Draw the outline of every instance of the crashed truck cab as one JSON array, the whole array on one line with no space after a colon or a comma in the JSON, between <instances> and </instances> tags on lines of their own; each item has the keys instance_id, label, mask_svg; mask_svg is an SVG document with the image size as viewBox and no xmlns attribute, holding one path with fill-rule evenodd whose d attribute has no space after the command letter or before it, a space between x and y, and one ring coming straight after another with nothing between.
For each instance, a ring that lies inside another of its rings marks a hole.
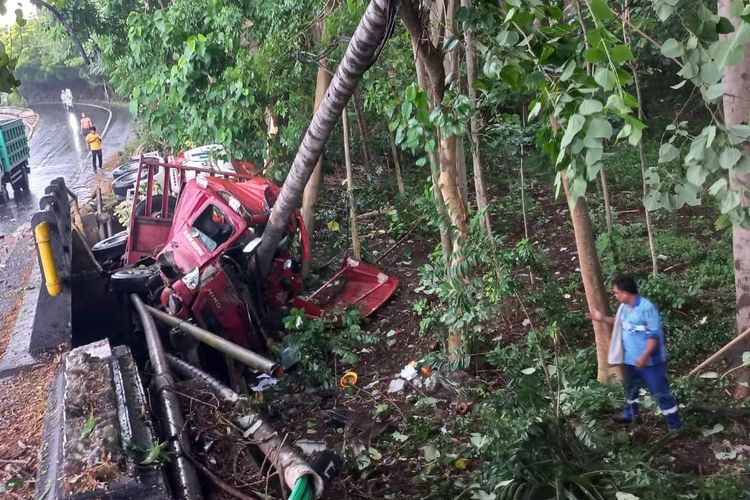
<instances>
[{"instance_id":1,"label":"crashed truck cab","mask_svg":"<svg viewBox=\"0 0 750 500\"><path fill-rule=\"evenodd\" d=\"M264 286L260 288L253 255L269 217L271 208L279 193L279 188L268 179L256 178L238 183L212 177L200 176L187 182L180 196L172 225L165 244L156 257L165 286L160 299L167 312L183 320L193 316L199 324L237 344L255 351L263 349L265 343L258 324L252 325L252 318L260 319L266 310L280 310L302 290L301 269L304 261L309 259L308 239L298 212L290 219L287 236L279 246ZM262 288L262 300L258 301L258 293Z\"/></svg>"},{"instance_id":2,"label":"crashed truck cab","mask_svg":"<svg viewBox=\"0 0 750 500\"><path fill-rule=\"evenodd\" d=\"M201 175L187 181L181 190L169 233L155 256L165 287L161 295L161 303L169 314L184 320L192 318L201 326L243 347L257 352L264 349L268 340L265 332L275 330L270 322L290 306L303 309L310 316L319 317L330 311L342 310L352 306L357 307L363 316L368 316L381 306L395 291L399 281L369 264L347 258L339 271L316 291L306 297L300 295L303 287L301 270L310 257L308 234L299 212L295 211L288 222L287 233L278 246L269 271L265 276L258 274L254 257L280 188L268 179L256 177L237 182L210 176Z\"/></svg>"}]
</instances>

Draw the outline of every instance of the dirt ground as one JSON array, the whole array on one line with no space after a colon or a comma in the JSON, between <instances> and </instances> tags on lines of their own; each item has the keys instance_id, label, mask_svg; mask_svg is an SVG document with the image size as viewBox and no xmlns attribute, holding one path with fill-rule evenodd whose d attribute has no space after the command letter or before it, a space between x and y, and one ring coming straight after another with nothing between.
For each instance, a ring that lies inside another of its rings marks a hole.
<instances>
[{"instance_id":1,"label":"dirt ground","mask_svg":"<svg viewBox=\"0 0 750 500\"><path fill-rule=\"evenodd\" d=\"M0 379L0 436L0 498L27 499L33 497L36 479L40 438L43 427L50 385L63 359L63 353L50 353L31 369L14 376Z\"/></svg>"}]
</instances>

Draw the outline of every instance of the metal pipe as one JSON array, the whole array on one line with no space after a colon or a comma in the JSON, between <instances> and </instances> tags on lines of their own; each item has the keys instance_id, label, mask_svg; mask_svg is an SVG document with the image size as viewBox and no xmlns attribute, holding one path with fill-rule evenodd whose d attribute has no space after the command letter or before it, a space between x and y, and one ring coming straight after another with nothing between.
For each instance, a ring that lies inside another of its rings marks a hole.
<instances>
[{"instance_id":1,"label":"metal pipe","mask_svg":"<svg viewBox=\"0 0 750 500\"><path fill-rule=\"evenodd\" d=\"M61 282L57 271L55 259L51 243L51 239L49 226L47 222L41 222L34 227L34 232L42 269L44 275L44 279L48 294L52 297L59 295L62 290Z\"/></svg>"},{"instance_id":2,"label":"metal pipe","mask_svg":"<svg viewBox=\"0 0 750 500\"><path fill-rule=\"evenodd\" d=\"M284 371L282 366L254 352L244 348L236 344L197 326L186 322L148 305L144 305L145 310L155 318L165 323L170 326L178 328L195 339L204 343L216 349L226 355L245 365L268 374L275 378L279 378L283 375Z\"/></svg>"},{"instance_id":3,"label":"metal pipe","mask_svg":"<svg viewBox=\"0 0 750 500\"><path fill-rule=\"evenodd\" d=\"M271 425L264 421L260 415L242 401L239 395L212 376L182 360L171 355L167 354L167 359L174 370L179 374L187 378L197 378L203 381L216 392L218 396L226 401L236 402L233 420L241 428L247 432L247 437L253 440L273 465L288 487L292 490L298 480L306 476L312 479L315 486L315 498L321 498L324 487L324 481L291 446L280 438L278 434Z\"/></svg>"},{"instance_id":4,"label":"metal pipe","mask_svg":"<svg viewBox=\"0 0 750 500\"><path fill-rule=\"evenodd\" d=\"M154 371L153 380L154 389L161 407L161 414L163 425L163 432L170 441L170 450L174 456L170 463L177 496L184 500L202 499L200 483L194 467L182 451L184 449L186 453L190 453L189 442L178 439L184 426L184 419L177 395L174 391L174 380L170 371L163 347L154 321L145 308L146 307L137 294L132 294L131 299L135 306L143 327L151 363Z\"/></svg>"},{"instance_id":5,"label":"metal pipe","mask_svg":"<svg viewBox=\"0 0 750 500\"><path fill-rule=\"evenodd\" d=\"M239 398L238 394L224 385L216 378L185 361L171 354L167 353L166 358L172 368L177 374L186 379L198 379L210 386L217 394L222 399L231 402L237 402Z\"/></svg>"}]
</instances>

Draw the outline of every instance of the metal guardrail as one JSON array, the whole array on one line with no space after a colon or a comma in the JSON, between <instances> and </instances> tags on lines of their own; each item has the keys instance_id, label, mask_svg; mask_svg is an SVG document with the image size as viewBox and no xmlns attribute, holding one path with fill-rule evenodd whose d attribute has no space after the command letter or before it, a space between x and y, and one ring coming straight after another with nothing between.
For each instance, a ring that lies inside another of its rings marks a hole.
<instances>
[{"instance_id":1,"label":"metal guardrail","mask_svg":"<svg viewBox=\"0 0 750 500\"><path fill-rule=\"evenodd\" d=\"M34 234L41 236L42 242L37 239L37 256L42 275L43 285L40 290L38 303L33 328L30 347L31 354L55 347L61 344L71 345L72 297L70 282L72 274L73 229L71 219L71 207L64 179L60 177L53 180L45 190L45 194L39 201L40 210L34 213L31 220L31 227Z\"/></svg>"}]
</instances>

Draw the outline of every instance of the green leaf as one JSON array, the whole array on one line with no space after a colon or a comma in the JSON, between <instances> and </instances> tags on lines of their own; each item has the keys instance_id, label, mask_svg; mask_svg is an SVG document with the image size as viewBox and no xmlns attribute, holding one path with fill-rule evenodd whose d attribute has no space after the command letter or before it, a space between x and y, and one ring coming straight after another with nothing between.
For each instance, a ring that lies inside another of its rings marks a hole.
<instances>
[{"instance_id":1,"label":"green leaf","mask_svg":"<svg viewBox=\"0 0 750 500\"><path fill-rule=\"evenodd\" d=\"M610 54L613 63L617 64L626 62L634 59L634 55L631 49L626 45L623 44L612 47Z\"/></svg>"},{"instance_id":2,"label":"green leaf","mask_svg":"<svg viewBox=\"0 0 750 500\"><path fill-rule=\"evenodd\" d=\"M572 141L576 135L583 127L585 123L585 117L579 114L573 114L568 121L567 127L561 141L561 149L566 148Z\"/></svg>"},{"instance_id":3,"label":"green leaf","mask_svg":"<svg viewBox=\"0 0 750 500\"><path fill-rule=\"evenodd\" d=\"M743 154L737 149L733 148L726 148L722 150L719 156L719 163L722 169L727 170L731 168L739 161Z\"/></svg>"},{"instance_id":4,"label":"green leaf","mask_svg":"<svg viewBox=\"0 0 750 500\"><path fill-rule=\"evenodd\" d=\"M570 60L564 65L562 73L560 77L561 82L567 81L572 75L576 67L576 63L574 60Z\"/></svg>"},{"instance_id":5,"label":"green leaf","mask_svg":"<svg viewBox=\"0 0 750 500\"><path fill-rule=\"evenodd\" d=\"M724 83L720 82L712 85L705 90L704 96L707 101L711 102L723 96L725 92L725 87Z\"/></svg>"},{"instance_id":6,"label":"green leaf","mask_svg":"<svg viewBox=\"0 0 750 500\"><path fill-rule=\"evenodd\" d=\"M601 21L608 21L614 17L612 12L607 4L606 0L591 0L589 5L592 14Z\"/></svg>"},{"instance_id":7,"label":"green leaf","mask_svg":"<svg viewBox=\"0 0 750 500\"><path fill-rule=\"evenodd\" d=\"M728 190L721 195L717 196L719 203L719 207L722 214L728 213L732 210L739 205L740 199L739 195L736 191Z\"/></svg>"},{"instance_id":8,"label":"green leaf","mask_svg":"<svg viewBox=\"0 0 750 500\"><path fill-rule=\"evenodd\" d=\"M594 75L594 80L606 91L611 91L614 87L614 82L615 80L613 72L603 67L597 70Z\"/></svg>"},{"instance_id":9,"label":"green leaf","mask_svg":"<svg viewBox=\"0 0 750 500\"><path fill-rule=\"evenodd\" d=\"M713 85L717 83L721 78L721 72L717 64L713 61L708 61L700 66L700 77L703 83L709 85Z\"/></svg>"},{"instance_id":10,"label":"green leaf","mask_svg":"<svg viewBox=\"0 0 750 500\"><path fill-rule=\"evenodd\" d=\"M85 422L81 432L81 438L84 439L88 437L94 429L96 427L97 423L96 419L92 413Z\"/></svg>"},{"instance_id":11,"label":"green leaf","mask_svg":"<svg viewBox=\"0 0 750 500\"><path fill-rule=\"evenodd\" d=\"M679 154L679 150L674 146L670 143L665 143L661 145L659 152L659 156L658 163L667 163L672 161L677 158Z\"/></svg>"},{"instance_id":12,"label":"green leaf","mask_svg":"<svg viewBox=\"0 0 750 500\"><path fill-rule=\"evenodd\" d=\"M11 478L5 482L0 484L0 493L10 492L11 491L24 483L24 480L21 478Z\"/></svg>"},{"instance_id":13,"label":"green leaf","mask_svg":"<svg viewBox=\"0 0 750 500\"><path fill-rule=\"evenodd\" d=\"M709 196L715 196L719 193L726 190L728 186L728 182L726 178L722 177L716 181L709 187L708 192Z\"/></svg>"},{"instance_id":14,"label":"green leaf","mask_svg":"<svg viewBox=\"0 0 750 500\"><path fill-rule=\"evenodd\" d=\"M686 171L686 178L688 182L695 186L700 186L704 183L706 179L707 173L700 164L696 164L688 167Z\"/></svg>"},{"instance_id":15,"label":"green leaf","mask_svg":"<svg viewBox=\"0 0 750 500\"><path fill-rule=\"evenodd\" d=\"M521 373L525 375L530 375L535 373L536 372L536 368L534 367L529 367L527 368L523 369L522 368Z\"/></svg>"},{"instance_id":16,"label":"green leaf","mask_svg":"<svg viewBox=\"0 0 750 500\"><path fill-rule=\"evenodd\" d=\"M605 53L602 49L596 48L589 48L584 52L584 57L587 62L594 63L600 63L605 62L607 58Z\"/></svg>"},{"instance_id":17,"label":"green leaf","mask_svg":"<svg viewBox=\"0 0 750 500\"><path fill-rule=\"evenodd\" d=\"M584 99L581 104L579 108L579 113L585 116L600 112L604 108L601 102L597 100L591 99Z\"/></svg>"},{"instance_id":18,"label":"green leaf","mask_svg":"<svg viewBox=\"0 0 750 500\"><path fill-rule=\"evenodd\" d=\"M601 147L596 148L590 147L592 148L587 148L586 153L585 162L587 166L592 166L600 162L603 154L603 148ZM593 176L589 176L590 180Z\"/></svg>"},{"instance_id":19,"label":"green leaf","mask_svg":"<svg viewBox=\"0 0 750 500\"><path fill-rule=\"evenodd\" d=\"M658 190L649 190L646 194L643 199L643 203L644 207L647 211L653 211L658 209L662 207L661 202L661 195Z\"/></svg>"},{"instance_id":20,"label":"green leaf","mask_svg":"<svg viewBox=\"0 0 750 500\"><path fill-rule=\"evenodd\" d=\"M594 138L601 139L608 139L612 137L613 131L612 127L608 120L599 117L590 119L587 129L587 135Z\"/></svg>"},{"instance_id":21,"label":"green leaf","mask_svg":"<svg viewBox=\"0 0 750 500\"><path fill-rule=\"evenodd\" d=\"M528 115L528 119L530 120L537 116L537 115L541 109L541 104L539 101L535 102L530 110Z\"/></svg>"},{"instance_id":22,"label":"green leaf","mask_svg":"<svg viewBox=\"0 0 750 500\"><path fill-rule=\"evenodd\" d=\"M682 44L676 40L672 38L665 41L662 45L661 50L662 55L669 58L676 58L680 57L684 54L684 50Z\"/></svg>"},{"instance_id":23,"label":"green leaf","mask_svg":"<svg viewBox=\"0 0 750 500\"><path fill-rule=\"evenodd\" d=\"M581 178L575 178L571 184L570 193L571 191L571 196L573 200L577 200L585 196L587 185L588 184L586 180Z\"/></svg>"},{"instance_id":24,"label":"green leaf","mask_svg":"<svg viewBox=\"0 0 750 500\"><path fill-rule=\"evenodd\" d=\"M728 34L734 32L734 27L729 19L726 18L722 16L716 26L716 32L719 34Z\"/></svg>"}]
</instances>

